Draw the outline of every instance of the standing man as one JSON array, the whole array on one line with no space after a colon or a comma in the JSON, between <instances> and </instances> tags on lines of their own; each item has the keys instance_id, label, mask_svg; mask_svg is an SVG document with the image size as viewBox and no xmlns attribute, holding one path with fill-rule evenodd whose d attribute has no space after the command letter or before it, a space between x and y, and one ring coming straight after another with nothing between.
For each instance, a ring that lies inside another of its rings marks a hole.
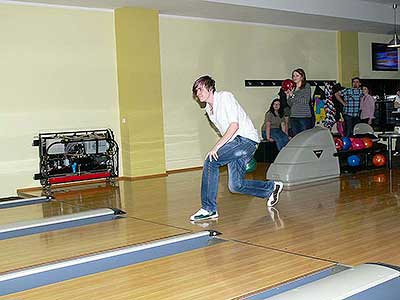
<instances>
[{"instance_id":1,"label":"standing man","mask_svg":"<svg viewBox=\"0 0 400 300\"><path fill-rule=\"evenodd\" d=\"M343 90L336 92L335 95L337 100L344 105L343 110L343 116L345 123L345 135L350 137L353 133L353 130L355 125L360 122L359 113L360 115L360 100L363 94L361 88L361 82L359 77L353 77L352 80L352 88L347 88Z\"/></svg>"},{"instance_id":2,"label":"standing man","mask_svg":"<svg viewBox=\"0 0 400 300\"><path fill-rule=\"evenodd\" d=\"M266 199L266 205L273 206L278 202L280 193L283 187L283 183L271 181L251 180L245 180L246 165L251 159L256 150L259 140L258 134L249 117L231 93L222 91L216 93L215 82L210 76L206 75L201 77L194 82L192 89L193 96L196 100L206 104L205 110L210 120L216 127L222 136L211 150L207 153L203 168L201 191L201 196L202 208L190 217L190 221L197 221L218 218L217 205L216 201L217 197L219 176L219 169L221 166L228 165L228 173L229 177L228 184L229 190L234 193L240 193L254 196Z\"/></svg>"}]
</instances>

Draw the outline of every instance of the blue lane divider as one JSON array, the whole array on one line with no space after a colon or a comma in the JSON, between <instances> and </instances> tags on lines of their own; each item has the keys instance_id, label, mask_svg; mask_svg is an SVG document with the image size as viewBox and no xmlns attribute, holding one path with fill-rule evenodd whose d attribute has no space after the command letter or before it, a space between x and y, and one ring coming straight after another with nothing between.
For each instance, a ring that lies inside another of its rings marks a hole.
<instances>
[{"instance_id":1,"label":"blue lane divider","mask_svg":"<svg viewBox=\"0 0 400 300\"><path fill-rule=\"evenodd\" d=\"M12 200L2 201L0 203L0 209L9 208L27 205L37 204L51 201L51 198L49 197L36 197L32 198L25 198Z\"/></svg>"},{"instance_id":2,"label":"blue lane divider","mask_svg":"<svg viewBox=\"0 0 400 300\"><path fill-rule=\"evenodd\" d=\"M107 208L91 210L73 214L58 216L42 219L18 222L9 224L4 224L0 226L0 240L33 234L50 231L86 225L101 222L108 221L116 218L125 213L122 210Z\"/></svg>"},{"instance_id":3,"label":"blue lane divider","mask_svg":"<svg viewBox=\"0 0 400 300\"><path fill-rule=\"evenodd\" d=\"M400 293L400 277L395 278L368 289L357 294L349 297L344 300L383 300L381 299L388 300L398 300ZM378 265L383 266L395 270L400 271L400 267L395 265L386 264L379 262L377 263L369 263L367 264Z\"/></svg>"},{"instance_id":4,"label":"blue lane divider","mask_svg":"<svg viewBox=\"0 0 400 300\"><path fill-rule=\"evenodd\" d=\"M350 297L346 298L345 300L400 300L400 278L395 278L390 280L372 288L366 290Z\"/></svg>"},{"instance_id":5,"label":"blue lane divider","mask_svg":"<svg viewBox=\"0 0 400 300\"><path fill-rule=\"evenodd\" d=\"M282 293L299 287L309 283L329 276L345 270L350 269L350 267L338 264L332 267L323 270L295 280L278 286L260 293L245 298L243 299L250 300L263 300L268 298Z\"/></svg>"},{"instance_id":6,"label":"blue lane divider","mask_svg":"<svg viewBox=\"0 0 400 300\"><path fill-rule=\"evenodd\" d=\"M382 263L366 263L352 267L346 267L338 272L328 272L335 269L328 269L314 275L319 276L307 276L301 279L282 286L282 289L276 288L245 299L272 300L318 300L323 299L328 300L332 299L339 300L390 300L399 299L400 291L400 268Z\"/></svg>"},{"instance_id":7,"label":"blue lane divider","mask_svg":"<svg viewBox=\"0 0 400 300\"><path fill-rule=\"evenodd\" d=\"M138 263L192 250L208 246L214 242L221 242L222 240L215 238L216 231L205 231L193 234L188 234L144 244L122 248L93 255L85 256L75 259L27 269L19 271L7 273L0 275L0 296L18 292L29 289L62 281L112 269L118 268Z\"/></svg>"}]
</instances>

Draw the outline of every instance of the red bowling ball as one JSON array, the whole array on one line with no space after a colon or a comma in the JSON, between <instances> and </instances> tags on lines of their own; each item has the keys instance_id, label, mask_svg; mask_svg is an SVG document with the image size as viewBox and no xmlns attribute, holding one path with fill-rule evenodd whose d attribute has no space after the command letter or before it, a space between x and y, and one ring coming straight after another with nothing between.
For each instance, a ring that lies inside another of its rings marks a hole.
<instances>
[{"instance_id":1,"label":"red bowling ball","mask_svg":"<svg viewBox=\"0 0 400 300\"><path fill-rule=\"evenodd\" d=\"M295 86L295 85L294 81L290 79L287 79L282 82L281 88L285 91L293 90Z\"/></svg>"},{"instance_id":2,"label":"red bowling ball","mask_svg":"<svg viewBox=\"0 0 400 300\"><path fill-rule=\"evenodd\" d=\"M360 150L365 148L365 144L363 140L360 138L354 138L352 141L352 149L355 150Z\"/></svg>"},{"instance_id":3,"label":"red bowling ball","mask_svg":"<svg viewBox=\"0 0 400 300\"><path fill-rule=\"evenodd\" d=\"M372 148L373 146L373 142L371 138L365 137L361 140L363 140L365 147L366 148Z\"/></svg>"},{"instance_id":4,"label":"red bowling ball","mask_svg":"<svg viewBox=\"0 0 400 300\"><path fill-rule=\"evenodd\" d=\"M379 154L375 154L372 159L372 162L375 167L381 167L386 165L386 159L385 155L381 154L377 153Z\"/></svg>"},{"instance_id":5,"label":"red bowling ball","mask_svg":"<svg viewBox=\"0 0 400 300\"><path fill-rule=\"evenodd\" d=\"M343 149L343 141L339 138L336 137L334 140L335 144L336 150L339 151Z\"/></svg>"}]
</instances>

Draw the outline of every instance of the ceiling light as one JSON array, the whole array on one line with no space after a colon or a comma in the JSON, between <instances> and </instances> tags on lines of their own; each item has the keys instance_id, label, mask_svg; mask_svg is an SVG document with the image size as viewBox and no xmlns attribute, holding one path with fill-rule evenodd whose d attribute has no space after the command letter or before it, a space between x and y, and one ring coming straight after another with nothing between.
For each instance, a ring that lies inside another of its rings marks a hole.
<instances>
[{"instance_id":1,"label":"ceiling light","mask_svg":"<svg viewBox=\"0 0 400 300\"><path fill-rule=\"evenodd\" d=\"M389 42L388 47L397 48L399 48L400 46L400 42L399 38L397 34L396 27L396 14L397 4L395 3L393 4L394 18L394 30L393 39Z\"/></svg>"}]
</instances>

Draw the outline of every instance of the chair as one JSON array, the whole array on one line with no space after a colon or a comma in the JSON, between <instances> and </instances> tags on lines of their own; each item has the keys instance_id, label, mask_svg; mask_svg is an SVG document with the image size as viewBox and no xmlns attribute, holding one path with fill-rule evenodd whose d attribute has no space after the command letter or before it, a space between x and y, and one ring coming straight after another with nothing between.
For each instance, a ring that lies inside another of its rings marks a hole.
<instances>
[{"instance_id":1,"label":"chair","mask_svg":"<svg viewBox=\"0 0 400 300\"><path fill-rule=\"evenodd\" d=\"M363 123L359 123L354 126L353 133L354 136L369 137L375 142L379 140L379 139L375 134L373 129L369 124Z\"/></svg>"},{"instance_id":2,"label":"chair","mask_svg":"<svg viewBox=\"0 0 400 300\"><path fill-rule=\"evenodd\" d=\"M364 123L359 123L354 126L353 133L354 135L361 134L373 134L374 136L374 131L372 127L368 124Z\"/></svg>"}]
</instances>

